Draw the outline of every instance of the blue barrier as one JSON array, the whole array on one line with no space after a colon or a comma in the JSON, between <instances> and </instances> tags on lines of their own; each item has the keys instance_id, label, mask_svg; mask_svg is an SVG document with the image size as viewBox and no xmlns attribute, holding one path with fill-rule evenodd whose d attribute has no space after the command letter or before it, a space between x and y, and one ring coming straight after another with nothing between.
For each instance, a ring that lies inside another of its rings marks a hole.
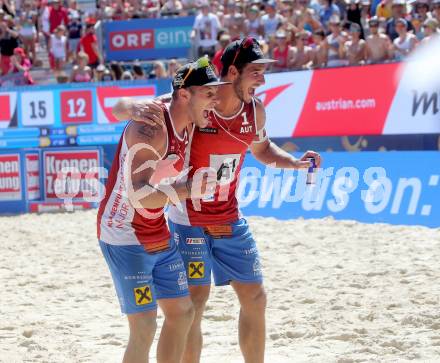
<instances>
[{"instance_id":1,"label":"blue barrier","mask_svg":"<svg viewBox=\"0 0 440 363\"><path fill-rule=\"evenodd\" d=\"M291 171L275 169L266 169L249 154L245 159L240 189L238 194L243 214L257 216L274 217L279 219L310 218L320 218L331 216L337 219L351 219L371 223L381 222L393 224L414 225L423 225L431 227L440 227L440 153L432 151L415 151L413 152L373 152L351 153L344 152L322 153L325 168L318 174L318 182L316 188L306 188L303 183L298 183L298 178L304 178L303 173L299 174Z\"/></svg>"},{"instance_id":2,"label":"blue barrier","mask_svg":"<svg viewBox=\"0 0 440 363\"><path fill-rule=\"evenodd\" d=\"M126 21L118 21L104 22L103 31L105 35L104 42L104 49L107 61L130 61L138 59L142 60L172 58L186 58L191 47L191 40L190 36L194 22L195 17L180 17L178 18L156 19L137 19Z\"/></svg>"}]
</instances>

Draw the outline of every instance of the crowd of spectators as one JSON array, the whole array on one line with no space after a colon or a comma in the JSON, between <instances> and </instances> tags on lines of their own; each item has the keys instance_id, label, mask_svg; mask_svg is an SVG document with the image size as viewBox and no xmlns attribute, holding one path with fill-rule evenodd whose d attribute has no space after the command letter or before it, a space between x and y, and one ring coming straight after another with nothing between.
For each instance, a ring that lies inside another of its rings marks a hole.
<instances>
[{"instance_id":1,"label":"crowd of spectators","mask_svg":"<svg viewBox=\"0 0 440 363\"><path fill-rule=\"evenodd\" d=\"M160 78L172 76L179 63L175 60L158 60L146 68L143 63L136 62L128 66L116 63L106 64L99 49L95 27L99 20L126 20L136 18L154 18L196 15L191 37L193 46L191 57L209 55L220 72L221 64L220 59L224 48L230 41L247 36L257 37L266 55L278 60L272 67L271 71L280 71L386 62L402 60L420 44L426 42L440 33L440 0L212 0L96 0L96 6L86 12L80 9L75 0L0 0L0 69L2 78L20 75L22 83L33 84L29 69L41 66L39 55L43 48L47 54L50 66L60 82L84 82L108 80Z\"/></svg>"}]
</instances>

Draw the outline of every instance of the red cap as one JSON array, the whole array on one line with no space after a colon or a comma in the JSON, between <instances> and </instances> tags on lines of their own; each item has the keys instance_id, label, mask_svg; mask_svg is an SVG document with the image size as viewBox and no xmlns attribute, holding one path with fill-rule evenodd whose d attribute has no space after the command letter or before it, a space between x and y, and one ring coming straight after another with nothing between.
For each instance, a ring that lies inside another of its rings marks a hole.
<instances>
[{"instance_id":1,"label":"red cap","mask_svg":"<svg viewBox=\"0 0 440 363\"><path fill-rule=\"evenodd\" d=\"M19 56L25 57L26 54L23 48L17 47L19 48L15 48L14 50L14 54L21 55Z\"/></svg>"}]
</instances>

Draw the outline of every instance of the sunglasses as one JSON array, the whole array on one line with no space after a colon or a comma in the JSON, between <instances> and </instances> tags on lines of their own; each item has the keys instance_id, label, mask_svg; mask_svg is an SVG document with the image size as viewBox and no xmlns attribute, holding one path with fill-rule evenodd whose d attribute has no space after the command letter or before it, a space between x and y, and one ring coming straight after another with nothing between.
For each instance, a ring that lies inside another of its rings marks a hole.
<instances>
[{"instance_id":1,"label":"sunglasses","mask_svg":"<svg viewBox=\"0 0 440 363\"><path fill-rule=\"evenodd\" d=\"M182 88L184 86L185 82L193 71L198 69L203 68L210 67L210 65L209 60L205 57L201 57L203 58L199 58L196 62L192 63L189 69L189 70L185 76L182 80L179 86L179 88ZM192 64L196 63L195 64L195 65Z\"/></svg>"},{"instance_id":2,"label":"sunglasses","mask_svg":"<svg viewBox=\"0 0 440 363\"><path fill-rule=\"evenodd\" d=\"M250 37L247 37L242 40L239 46L236 51L232 62L231 65L234 65L236 60L242 49L246 49L252 46L254 42L254 38Z\"/></svg>"}]
</instances>

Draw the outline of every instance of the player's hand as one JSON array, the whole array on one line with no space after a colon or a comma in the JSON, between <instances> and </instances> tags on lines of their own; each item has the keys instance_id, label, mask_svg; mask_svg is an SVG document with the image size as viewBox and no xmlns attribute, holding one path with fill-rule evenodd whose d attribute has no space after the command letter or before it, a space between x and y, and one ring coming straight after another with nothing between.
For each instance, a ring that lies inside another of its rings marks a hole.
<instances>
[{"instance_id":1,"label":"player's hand","mask_svg":"<svg viewBox=\"0 0 440 363\"><path fill-rule=\"evenodd\" d=\"M315 166L316 168L320 168L322 159L321 158L320 154L314 151L310 151L310 150L306 152L303 155L299 160L299 168L308 168L311 166L311 162L308 160L306 159L310 158L314 158L315 160Z\"/></svg>"},{"instance_id":2,"label":"player's hand","mask_svg":"<svg viewBox=\"0 0 440 363\"><path fill-rule=\"evenodd\" d=\"M165 129L165 120L163 112L159 102L152 100L148 100L140 102L136 101L132 102L130 109L131 119L143 122L151 126L159 125Z\"/></svg>"},{"instance_id":3,"label":"player's hand","mask_svg":"<svg viewBox=\"0 0 440 363\"><path fill-rule=\"evenodd\" d=\"M202 199L205 197L210 196L214 194L217 183L217 174L214 168L202 168L197 170L192 179L188 180L188 183L190 191L190 195L191 199Z\"/></svg>"}]
</instances>

